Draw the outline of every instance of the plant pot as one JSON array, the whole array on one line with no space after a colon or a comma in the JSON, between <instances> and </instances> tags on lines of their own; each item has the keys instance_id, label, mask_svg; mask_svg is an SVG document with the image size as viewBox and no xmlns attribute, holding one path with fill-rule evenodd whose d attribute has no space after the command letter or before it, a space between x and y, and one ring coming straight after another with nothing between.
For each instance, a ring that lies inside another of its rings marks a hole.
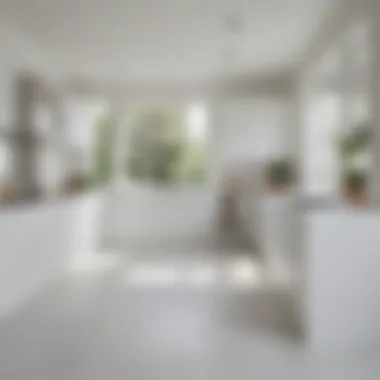
<instances>
[{"instance_id":1,"label":"plant pot","mask_svg":"<svg viewBox=\"0 0 380 380\"><path fill-rule=\"evenodd\" d=\"M352 172L346 174L344 178L344 196L349 204L356 206L361 206L367 204L367 176L365 173L357 172Z\"/></svg>"},{"instance_id":2,"label":"plant pot","mask_svg":"<svg viewBox=\"0 0 380 380\"><path fill-rule=\"evenodd\" d=\"M344 194L345 198L348 202L350 205L357 206L362 206L366 204L368 200L367 197L366 190L364 187L360 188L356 187L351 187L347 186L345 189Z\"/></svg>"},{"instance_id":3,"label":"plant pot","mask_svg":"<svg viewBox=\"0 0 380 380\"><path fill-rule=\"evenodd\" d=\"M288 192L289 189L294 181L295 176L294 173L294 169L292 163L286 159L276 160L270 162L265 168L265 172L266 182L269 189L272 194L277 195L281 195L284 193Z\"/></svg>"},{"instance_id":4,"label":"plant pot","mask_svg":"<svg viewBox=\"0 0 380 380\"><path fill-rule=\"evenodd\" d=\"M270 191L273 195L281 195L287 192L289 186L283 183L279 182L270 182L268 185L268 187Z\"/></svg>"},{"instance_id":5,"label":"plant pot","mask_svg":"<svg viewBox=\"0 0 380 380\"><path fill-rule=\"evenodd\" d=\"M1 183L0 186L0 204L9 204L14 202L20 199L21 197L21 192L20 188L16 183L12 181L7 181L9 182Z\"/></svg>"}]
</instances>

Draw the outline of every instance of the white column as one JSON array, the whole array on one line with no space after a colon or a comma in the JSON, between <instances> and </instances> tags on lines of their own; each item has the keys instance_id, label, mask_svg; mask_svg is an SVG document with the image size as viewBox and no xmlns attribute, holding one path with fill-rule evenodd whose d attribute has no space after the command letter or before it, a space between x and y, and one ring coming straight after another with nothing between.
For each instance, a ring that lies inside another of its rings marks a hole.
<instances>
[{"instance_id":1,"label":"white column","mask_svg":"<svg viewBox=\"0 0 380 380\"><path fill-rule=\"evenodd\" d=\"M301 73L299 80L295 83L296 89L296 93L294 97L295 111L295 123L293 131L294 133L293 158L295 161L298 178L299 187L298 191L301 195L305 193L307 189L308 177L308 164L307 166L308 158L306 149L306 137L309 126L309 119L308 115L309 111L310 95L310 90L309 75Z\"/></svg>"},{"instance_id":2,"label":"white column","mask_svg":"<svg viewBox=\"0 0 380 380\"><path fill-rule=\"evenodd\" d=\"M298 188L296 189L297 193L302 191L303 172L303 134L305 126L305 111L306 105L305 96L305 92L300 80L295 80L293 90L291 94L291 99L289 103L289 117L287 121L287 136L283 136L286 140L286 152L294 163L295 171L296 172Z\"/></svg>"},{"instance_id":3,"label":"white column","mask_svg":"<svg viewBox=\"0 0 380 380\"><path fill-rule=\"evenodd\" d=\"M214 189L216 193L219 191L223 173L221 148L222 150L222 125L220 117L221 117L221 112L222 104L220 99L213 99L209 104L208 110L207 139L207 147L208 151L207 158L207 162L209 174L209 178L208 179L212 188Z\"/></svg>"},{"instance_id":4,"label":"white column","mask_svg":"<svg viewBox=\"0 0 380 380\"><path fill-rule=\"evenodd\" d=\"M56 194L62 192L68 177L68 152L67 129L68 125L67 120L66 93L58 90L55 90L51 97L51 116L52 138L52 147L54 151L54 155L56 158L55 170L56 168L55 185L53 191Z\"/></svg>"},{"instance_id":5,"label":"white column","mask_svg":"<svg viewBox=\"0 0 380 380\"><path fill-rule=\"evenodd\" d=\"M350 133L354 126L355 119L354 115L355 87L355 79L357 75L355 64L356 47L350 35L348 33L338 51L339 69L336 80L334 84L337 88L338 94L340 98L340 120L337 131L337 138L335 143L336 147L336 180L337 193L341 196L343 191L342 187L343 183L344 168L339 144L339 140L346 134Z\"/></svg>"},{"instance_id":6,"label":"white column","mask_svg":"<svg viewBox=\"0 0 380 380\"><path fill-rule=\"evenodd\" d=\"M211 234L215 234L218 226L218 216L224 171L223 164L222 150L223 146L223 121L221 120L223 109L223 101L219 98L214 98L209 103L208 107L209 115L208 113L207 149L207 165L209 186L210 186L213 195L214 205L214 218Z\"/></svg>"},{"instance_id":7,"label":"white column","mask_svg":"<svg viewBox=\"0 0 380 380\"><path fill-rule=\"evenodd\" d=\"M16 79L15 88L15 115L16 119L13 138L14 140L12 144L14 165L16 182L20 187L21 195L23 199L34 199L38 196L39 190L37 167L37 159L38 143L35 130L35 114L41 92L42 85L39 79L28 75L21 75Z\"/></svg>"},{"instance_id":8,"label":"white column","mask_svg":"<svg viewBox=\"0 0 380 380\"><path fill-rule=\"evenodd\" d=\"M371 111L373 130L372 147L372 161L371 182L370 193L372 206L380 207L380 77L379 73L380 65L380 25L379 21L380 13L380 0L370 0L366 2L367 8L367 18L369 26L369 45L370 53L369 83L370 113Z\"/></svg>"},{"instance_id":9,"label":"white column","mask_svg":"<svg viewBox=\"0 0 380 380\"><path fill-rule=\"evenodd\" d=\"M112 182L113 187L119 187L126 179L126 162L128 142L127 131L128 133L128 116L126 104L120 100L116 100L111 105L112 124L113 132L113 136L112 140L113 148Z\"/></svg>"},{"instance_id":10,"label":"white column","mask_svg":"<svg viewBox=\"0 0 380 380\"><path fill-rule=\"evenodd\" d=\"M341 63L340 88L342 101L341 104L341 132L346 133L351 131L353 127L353 123L355 119L354 115L355 87L355 80L357 77L357 72L355 63L356 53L357 55L356 47L353 40L350 37L352 36L347 36L348 37L343 43L341 50Z\"/></svg>"}]
</instances>

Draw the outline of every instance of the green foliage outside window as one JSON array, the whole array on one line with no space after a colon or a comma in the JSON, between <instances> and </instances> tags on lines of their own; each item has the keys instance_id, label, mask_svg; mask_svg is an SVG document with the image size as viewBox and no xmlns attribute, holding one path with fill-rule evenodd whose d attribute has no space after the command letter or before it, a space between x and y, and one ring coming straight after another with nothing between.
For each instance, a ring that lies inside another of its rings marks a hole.
<instances>
[{"instance_id":1,"label":"green foliage outside window","mask_svg":"<svg viewBox=\"0 0 380 380\"><path fill-rule=\"evenodd\" d=\"M92 177L92 181L97 185L101 185L106 183L110 180L112 173L112 152L113 148L112 146L113 142L112 129L112 121L109 112L104 112L98 119L95 123L94 128L95 137L94 146L93 156L94 160L94 168Z\"/></svg>"},{"instance_id":2,"label":"green foliage outside window","mask_svg":"<svg viewBox=\"0 0 380 380\"><path fill-rule=\"evenodd\" d=\"M187 128L185 116L185 109L180 107L150 108L143 107L134 109L134 117L135 123L133 127L133 132L131 144L131 152L127 160L126 167L126 172L130 179L161 184L193 183L203 181L205 174L205 148L202 142L189 141L186 134Z\"/></svg>"}]
</instances>

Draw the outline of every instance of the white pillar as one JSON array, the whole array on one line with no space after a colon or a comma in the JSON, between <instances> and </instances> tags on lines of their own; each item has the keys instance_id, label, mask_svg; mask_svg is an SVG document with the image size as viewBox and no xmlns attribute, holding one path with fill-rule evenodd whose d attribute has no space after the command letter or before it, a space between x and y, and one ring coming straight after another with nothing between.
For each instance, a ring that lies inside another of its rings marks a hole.
<instances>
[{"instance_id":1,"label":"white pillar","mask_svg":"<svg viewBox=\"0 0 380 380\"><path fill-rule=\"evenodd\" d=\"M220 99L213 99L209 104L208 110L207 131L207 147L208 151L207 156L207 162L209 174L209 182L215 193L219 192L223 174L222 159L222 128L223 126L221 121L222 103Z\"/></svg>"},{"instance_id":2,"label":"white pillar","mask_svg":"<svg viewBox=\"0 0 380 380\"><path fill-rule=\"evenodd\" d=\"M302 195L307 188L308 175L307 170L307 161L308 159L306 149L306 136L309 125L308 120L310 89L309 76L305 74L301 73L299 78L295 84L295 91L296 93L293 98L295 110L294 120L295 122L293 130L293 141L292 150L293 148L292 156L294 160L298 177L298 193Z\"/></svg>"},{"instance_id":3,"label":"white pillar","mask_svg":"<svg viewBox=\"0 0 380 380\"><path fill-rule=\"evenodd\" d=\"M35 131L35 121L36 105L38 105L39 98L41 94L42 84L40 80L32 75L21 75L16 79L15 88L15 110L16 120L13 138L14 140L12 145L14 165L15 179L20 189L21 195L23 199L35 199L39 194L39 189L37 165L38 140Z\"/></svg>"},{"instance_id":4,"label":"white pillar","mask_svg":"<svg viewBox=\"0 0 380 380\"><path fill-rule=\"evenodd\" d=\"M112 180L112 185L115 187L119 187L126 179L126 164L128 141L128 135L127 137L128 128L127 128L129 124L127 118L128 116L126 104L123 102L118 100L111 103L111 108L113 135L112 139L113 149Z\"/></svg>"},{"instance_id":5,"label":"white pillar","mask_svg":"<svg viewBox=\"0 0 380 380\"><path fill-rule=\"evenodd\" d=\"M51 112L52 142L52 146L56 159L56 163L55 167L56 171L55 182L53 192L57 194L63 191L69 174L68 159L68 139L67 129L68 125L67 120L66 94L62 91L55 89L51 96Z\"/></svg>"},{"instance_id":6,"label":"white pillar","mask_svg":"<svg viewBox=\"0 0 380 380\"><path fill-rule=\"evenodd\" d=\"M333 85L336 86L337 91L340 98L340 120L337 131L337 138L335 143L336 147L336 188L338 196L342 196L343 190L343 185L344 165L340 148L340 139L346 134L350 133L354 127L355 117L354 113L355 103L355 95L356 91L355 86L355 80L357 76L357 69L355 60L357 52L354 42L349 33L348 33L339 48L338 53L338 65L339 69L337 74L336 81Z\"/></svg>"},{"instance_id":7,"label":"white pillar","mask_svg":"<svg viewBox=\"0 0 380 380\"><path fill-rule=\"evenodd\" d=\"M295 80L293 84L294 88L292 89L291 98L289 105L289 117L287 121L287 128L286 130L287 136L283 136L286 140L286 148L290 158L293 162L297 178L296 179L298 185L296 191L300 193L302 192L303 178L303 142L303 136L305 125L305 108L306 110L305 92L301 82L301 80Z\"/></svg>"},{"instance_id":8,"label":"white pillar","mask_svg":"<svg viewBox=\"0 0 380 380\"><path fill-rule=\"evenodd\" d=\"M372 164L371 179L370 194L372 207L380 207L380 77L379 73L380 67L380 25L379 21L380 13L380 0L370 0L366 2L367 10L366 14L369 27L369 47L370 51L369 84L370 111L372 118L373 133L372 140Z\"/></svg>"},{"instance_id":9,"label":"white pillar","mask_svg":"<svg viewBox=\"0 0 380 380\"><path fill-rule=\"evenodd\" d=\"M343 43L340 53L341 69L340 81L341 100L342 98L341 107L341 133L348 133L352 130L355 119L354 110L355 94L356 92L355 83L358 73L355 61L357 53L357 49L351 36L346 36L348 37Z\"/></svg>"},{"instance_id":10,"label":"white pillar","mask_svg":"<svg viewBox=\"0 0 380 380\"><path fill-rule=\"evenodd\" d=\"M223 122L222 118L223 106L223 100L218 97L211 99L208 106L209 115L208 113L207 150L207 170L209 185L212 193L213 205L213 219L211 223L210 234L211 244L216 243L219 225L219 209L221 204L222 186L224 172L222 152L223 144Z\"/></svg>"}]
</instances>

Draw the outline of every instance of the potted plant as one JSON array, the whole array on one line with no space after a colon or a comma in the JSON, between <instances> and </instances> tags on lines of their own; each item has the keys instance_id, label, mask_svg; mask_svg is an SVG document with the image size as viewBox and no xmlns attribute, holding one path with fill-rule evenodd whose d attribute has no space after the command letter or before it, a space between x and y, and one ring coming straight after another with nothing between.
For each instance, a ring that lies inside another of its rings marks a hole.
<instances>
[{"instance_id":1,"label":"potted plant","mask_svg":"<svg viewBox=\"0 0 380 380\"><path fill-rule=\"evenodd\" d=\"M65 192L69 194L77 194L85 191L90 185L90 181L87 175L81 172L75 172L70 176L66 182L65 187Z\"/></svg>"},{"instance_id":2,"label":"potted plant","mask_svg":"<svg viewBox=\"0 0 380 380\"><path fill-rule=\"evenodd\" d=\"M348 171L344 173L343 183L344 189L344 194L346 198L351 204L356 205L361 205L366 203L367 197L367 174L363 171L355 170L351 170L353 171Z\"/></svg>"},{"instance_id":3,"label":"potted plant","mask_svg":"<svg viewBox=\"0 0 380 380\"><path fill-rule=\"evenodd\" d=\"M286 159L278 159L274 160L268 164L265 171L266 177L266 181L269 188L273 193L281 193L285 191L290 188L293 183L295 179L294 167L290 161Z\"/></svg>"},{"instance_id":4,"label":"potted plant","mask_svg":"<svg viewBox=\"0 0 380 380\"><path fill-rule=\"evenodd\" d=\"M369 159L369 149L371 138L371 129L367 123L362 123L356 127L348 134L343 137L340 142L340 148L342 159L343 173L342 184L342 188L344 196L352 205L366 204L368 181Z\"/></svg>"},{"instance_id":5,"label":"potted plant","mask_svg":"<svg viewBox=\"0 0 380 380\"><path fill-rule=\"evenodd\" d=\"M0 204L8 204L13 203L19 200L21 196L20 185L19 187L15 180L9 179L0 183Z\"/></svg>"}]
</instances>

